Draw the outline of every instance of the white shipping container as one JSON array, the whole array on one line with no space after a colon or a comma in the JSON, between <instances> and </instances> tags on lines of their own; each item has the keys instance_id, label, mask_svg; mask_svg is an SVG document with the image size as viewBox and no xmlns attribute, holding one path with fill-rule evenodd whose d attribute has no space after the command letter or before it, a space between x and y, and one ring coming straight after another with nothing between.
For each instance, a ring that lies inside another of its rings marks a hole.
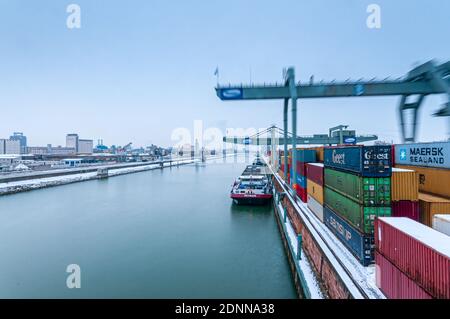
<instances>
[{"instance_id":1,"label":"white shipping container","mask_svg":"<svg viewBox=\"0 0 450 319\"><path fill-rule=\"evenodd\" d=\"M320 221L324 222L323 210L323 206L316 200L310 195L308 193L307 198L307 205L310 210L318 217Z\"/></svg>"},{"instance_id":2,"label":"white shipping container","mask_svg":"<svg viewBox=\"0 0 450 319\"><path fill-rule=\"evenodd\" d=\"M450 213L449 215L443 214L436 214L438 215L434 215L433 222L433 226L432 224L433 229L434 229L440 232L449 236L450 236Z\"/></svg>"}]
</instances>

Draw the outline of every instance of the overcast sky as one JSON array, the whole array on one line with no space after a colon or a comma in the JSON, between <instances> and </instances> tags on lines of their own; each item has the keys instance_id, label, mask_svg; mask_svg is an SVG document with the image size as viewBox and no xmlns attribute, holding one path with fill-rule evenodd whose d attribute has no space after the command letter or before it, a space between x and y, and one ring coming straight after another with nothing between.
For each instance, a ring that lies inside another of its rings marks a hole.
<instances>
[{"instance_id":1,"label":"overcast sky","mask_svg":"<svg viewBox=\"0 0 450 319\"><path fill-rule=\"evenodd\" d=\"M203 120L205 127L251 127L262 128L273 124L282 125L282 105L281 101L221 102L215 95L215 68L219 65L220 83L239 83L252 81L257 83L281 81L283 66L295 66L298 79L307 81L313 73L316 80L399 77L408 72L415 64L435 58L442 62L450 60L449 20L450 0L341 0L290 1L242 0L140 1L84 0L0 0L0 138L7 137L14 131L23 131L28 137L29 145L64 145L66 133L78 132L82 138L103 139L105 144L170 145L173 130L182 126L193 131L194 120ZM331 125L348 124L362 134L376 133L384 140L400 141L397 113L398 97L374 98L300 100L298 119L299 134L325 133ZM421 140L428 141L447 138L449 119L430 117L445 100L442 96L428 97L421 111L419 134ZM371 2L381 6L381 29L370 29L366 27L367 7ZM68 29L66 8L71 2L81 6L81 29Z\"/></svg>"}]
</instances>

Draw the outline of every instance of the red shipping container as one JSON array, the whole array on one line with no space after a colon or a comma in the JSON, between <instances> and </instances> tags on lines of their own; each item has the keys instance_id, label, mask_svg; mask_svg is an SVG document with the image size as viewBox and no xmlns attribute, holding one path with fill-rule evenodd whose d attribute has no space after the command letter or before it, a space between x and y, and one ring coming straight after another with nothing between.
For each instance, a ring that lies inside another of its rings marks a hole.
<instances>
[{"instance_id":1,"label":"red shipping container","mask_svg":"<svg viewBox=\"0 0 450 319\"><path fill-rule=\"evenodd\" d=\"M380 253L433 297L437 298L450 299L450 237L444 234L438 232L409 218L401 217L382 217L375 220L375 240L376 248Z\"/></svg>"},{"instance_id":2,"label":"red shipping container","mask_svg":"<svg viewBox=\"0 0 450 319\"><path fill-rule=\"evenodd\" d=\"M319 163L308 163L307 166L307 178L319 185L323 187L323 185L324 165Z\"/></svg>"},{"instance_id":3,"label":"red shipping container","mask_svg":"<svg viewBox=\"0 0 450 319\"><path fill-rule=\"evenodd\" d=\"M302 187L297 184L296 188L296 192L300 199L305 203L307 203L307 189L306 189Z\"/></svg>"},{"instance_id":4,"label":"red shipping container","mask_svg":"<svg viewBox=\"0 0 450 319\"><path fill-rule=\"evenodd\" d=\"M376 284L388 299L432 299L432 297L416 283L403 273L388 260L378 252L375 252L376 274Z\"/></svg>"},{"instance_id":5,"label":"red shipping container","mask_svg":"<svg viewBox=\"0 0 450 319\"><path fill-rule=\"evenodd\" d=\"M395 217L407 217L419 222L420 221L419 208L419 203L417 200L416 202L412 201L393 201L392 204L392 216Z\"/></svg>"},{"instance_id":6,"label":"red shipping container","mask_svg":"<svg viewBox=\"0 0 450 319\"><path fill-rule=\"evenodd\" d=\"M297 167L296 165L297 173L303 176L307 176L306 165L308 164L303 162L297 161Z\"/></svg>"}]
</instances>

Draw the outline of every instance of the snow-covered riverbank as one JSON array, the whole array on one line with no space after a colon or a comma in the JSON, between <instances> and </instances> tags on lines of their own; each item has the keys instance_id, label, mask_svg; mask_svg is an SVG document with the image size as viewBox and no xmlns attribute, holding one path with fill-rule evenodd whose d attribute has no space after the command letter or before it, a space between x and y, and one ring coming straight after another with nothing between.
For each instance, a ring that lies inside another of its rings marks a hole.
<instances>
[{"instance_id":1,"label":"snow-covered riverbank","mask_svg":"<svg viewBox=\"0 0 450 319\"><path fill-rule=\"evenodd\" d=\"M52 187L62 185L96 179L98 179L97 172L91 172L87 173L65 175L43 178L39 178L20 181L0 183L0 195L6 195L48 187ZM108 177L139 172L161 168L160 164L151 164L135 167L130 167L115 169L110 169L108 172ZM175 161L170 164L168 163L164 163L164 167L190 164L195 162L196 160L186 159L188 160L183 160Z\"/></svg>"}]
</instances>

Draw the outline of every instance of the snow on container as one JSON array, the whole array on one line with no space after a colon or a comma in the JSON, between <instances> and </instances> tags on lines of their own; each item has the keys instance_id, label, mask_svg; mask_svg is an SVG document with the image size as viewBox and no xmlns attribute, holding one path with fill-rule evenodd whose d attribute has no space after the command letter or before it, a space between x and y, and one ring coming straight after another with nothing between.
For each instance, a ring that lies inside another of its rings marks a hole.
<instances>
[{"instance_id":1,"label":"snow on container","mask_svg":"<svg viewBox=\"0 0 450 319\"><path fill-rule=\"evenodd\" d=\"M420 217L420 221L424 224L430 227L432 226L433 219L434 215L439 214L450 214L450 200L445 198L428 194L423 193L419 193Z\"/></svg>"},{"instance_id":2,"label":"snow on container","mask_svg":"<svg viewBox=\"0 0 450 319\"><path fill-rule=\"evenodd\" d=\"M411 144L403 144L395 146L395 161L397 165L406 165L430 167L439 168L450 169L450 141L448 142L417 143Z\"/></svg>"},{"instance_id":3,"label":"snow on container","mask_svg":"<svg viewBox=\"0 0 450 319\"><path fill-rule=\"evenodd\" d=\"M324 206L324 220L326 225L357 259L363 266L367 266L373 262L374 258L374 239L373 235L362 234L329 208Z\"/></svg>"},{"instance_id":4,"label":"snow on container","mask_svg":"<svg viewBox=\"0 0 450 319\"><path fill-rule=\"evenodd\" d=\"M362 176L369 177L390 177L392 169L391 160L391 146L348 146L326 147L324 150L324 163L325 167L334 168L339 170L350 171Z\"/></svg>"},{"instance_id":5,"label":"snow on container","mask_svg":"<svg viewBox=\"0 0 450 319\"><path fill-rule=\"evenodd\" d=\"M307 205L310 210L315 214L320 221L324 222L324 216L323 209L324 209L322 204L321 204L310 195L308 193L307 198Z\"/></svg>"},{"instance_id":6,"label":"snow on container","mask_svg":"<svg viewBox=\"0 0 450 319\"><path fill-rule=\"evenodd\" d=\"M312 181L321 186L323 186L324 176L324 165L321 163L308 163L307 166L307 171L306 175L308 179Z\"/></svg>"},{"instance_id":7,"label":"snow on container","mask_svg":"<svg viewBox=\"0 0 450 319\"><path fill-rule=\"evenodd\" d=\"M392 216L395 217L407 217L412 219L418 222L420 221L420 215L419 202L417 201L395 201L397 202L392 202Z\"/></svg>"},{"instance_id":8,"label":"snow on container","mask_svg":"<svg viewBox=\"0 0 450 319\"><path fill-rule=\"evenodd\" d=\"M391 193L392 201L401 201L405 200L410 201L418 201L419 184L419 180L417 172L413 170L403 169L397 168L393 168L392 170Z\"/></svg>"},{"instance_id":9,"label":"snow on container","mask_svg":"<svg viewBox=\"0 0 450 319\"><path fill-rule=\"evenodd\" d=\"M408 218L400 217L390 217L392 218L381 217L376 220L375 240L377 249L381 254L432 296L436 298L450 299L450 237L444 234L438 232L431 228L414 221Z\"/></svg>"},{"instance_id":10,"label":"snow on container","mask_svg":"<svg viewBox=\"0 0 450 319\"><path fill-rule=\"evenodd\" d=\"M416 283L407 276L379 253L375 250L376 276L376 284L388 299L433 299L430 295Z\"/></svg>"},{"instance_id":11,"label":"snow on container","mask_svg":"<svg viewBox=\"0 0 450 319\"><path fill-rule=\"evenodd\" d=\"M391 203L391 179L388 177L361 177L352 173L325 168L324 173L324 180L326 186L343 195L366 206L389 206Z\"/></svg>"},{"instance_id":12,"label":"snow on container","mask_svg":"<svg viewBox=\"0 0 450 319\"><path fill-rule=\"evenodd\" d=\"M314 182L310 180L308 180L307 183L307 191L308 195L310 195L318 202L322 205L324 204L324 200L323 187Z\"/></svg>"},{"instance_id":13,"label":"snow on container","mask_svg":"<svg viewBox=\"0 0 450 319\"><path fill-rule=\"evenodd\" d=\"M437 230L438 231L449 236L450 236L450 214L448 215L434 215L433 220L433 229Z\"/></svg>"},{"instance_id":14,"label":"snow on container","mask_svg":"<svg viewBox=\"0 0 450 319\"><path fill-rule=\"evenodd\" d=\"M450 169L444 169L425 167L403 166L397 165L398 168L410 169L416 171L418 175L419 185L419 191L445 197L450 198L450 186L449 188L450 180Z\"/></svg>"},{"instance_id":15,"label":"snow on container","mask_svg":"<svg viewBox=\"0 0 450 319\"><path fill-rule=\"evenodd\" d=\"M391 216L391 207L370 207L364 206L334 191L327 187L324 188L324 200L325 206L327 206L344 219L359 231L362 233L371 234L374 230L374 221L376 216Z\"/></svg>"}]
</instances>

